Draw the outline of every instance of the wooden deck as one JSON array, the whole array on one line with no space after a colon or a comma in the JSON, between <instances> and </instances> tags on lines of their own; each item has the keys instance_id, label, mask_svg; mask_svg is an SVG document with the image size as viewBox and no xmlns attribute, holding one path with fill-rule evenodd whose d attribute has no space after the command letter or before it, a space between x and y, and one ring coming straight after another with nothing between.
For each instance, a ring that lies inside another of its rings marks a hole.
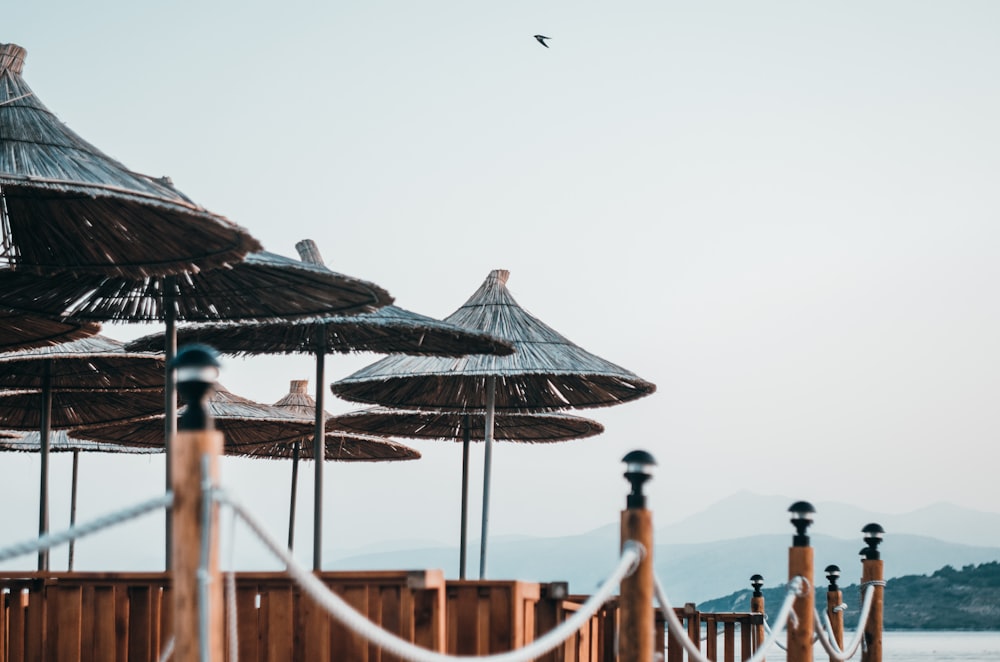
<instances>
[{"instance_id":1,"label":"wooden deck","mask_svg":"<svg viewBox=\"0 0 1000 662\"><path fill-rule=\"evenodd\" d=\"M168 573L22 573L0 572L0 662L155 662L171 635L170 578ZM525 645L571 616L587 598L568 594L564 583L543 584L517 581L446 581L440 571L402 571L318 572L321 581L372 621L408 641L431 650L463 655L482 655L507 651ZM277 572L237 573L236 612L240 661L252 662L285 662L292 660L359 662L390 662L399 658L383 652L324 614L285 574ZM702 628L723 634L721 651L711 635L702 643L709 658L732 662L749 657L758 643L755 638L759 614L701 614L690 605L676 610L691 634L700 639ZM615 662L618 604L612 599L566 644L539 659L548 662ZM657 647L669 662L680 662L688 658L678 646L665 647L668 638L662 613L657 612Z\"/></svg>"}]
</instances>

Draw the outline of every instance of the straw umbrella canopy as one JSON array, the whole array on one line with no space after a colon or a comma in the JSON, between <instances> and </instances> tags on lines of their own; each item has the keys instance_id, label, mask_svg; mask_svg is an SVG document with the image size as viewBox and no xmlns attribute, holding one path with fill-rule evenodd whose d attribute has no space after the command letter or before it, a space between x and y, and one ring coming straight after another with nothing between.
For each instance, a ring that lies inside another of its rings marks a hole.
<instances>
[{"instance_id":1,"label":"straw umbrella canopy","mask_svg":"<svg viewBox=\"0 0 1000 662\"><path fill-rule=\"evenodd\" d=\"M90 423L128 420L162 411L163 355L139 352L126 352L120 342L99 335L69 343L0 354L0 392L0 412L0 427L40 431L41 463L39 533L43 536L48 530L48 498L49 442L52 429L73 427ZM48 552L39 552L39 570L47 569Z\"/></svg>"},{"instance_id":2,"label":"straw umbrella canopy","mask_svg":"<svg viewBox=\"0 0 1000 662\"><path fill-rule=\"evenodd\" d=\"M316 404L314 446L322 446L324 438L321 431L325 429L324 409L325 357L328 353L348 353L358 351L459 356L470 353L506 354L513 351L511 344L485 332L447 323L394 306L385 306L371 313L348 316L327 316L297 320L234 324L215 324L195 325L179 328L177 332L178 343L204 343L224 354L236 355L279 354L313 354L316 367L315 396ZM314 485L314 569L320 570L322 518L322 464L317 462ZM296 245L303 259L322 266L318 251L309 239ZM160 335L156 334L133 341L128 347L135 349L161 346L163 341ZM324 455L321 449L315 448L314 456Z\"/></svg>"},{"instance_id":3,"label":"straw umbrella canopy","mask_svg":"<svg viewBox=\"0 0 1000 662\"><path fill-rule=\"evenodd\" d=\"M437 439L463 442L459 578L465 580L466 570L468 486L470 442L485 440L485 411L458 412L454 411L404 410L385 407L373 407L335 416L331 420L332 427L350 432L361 432L421 439ZM502 412L495 414L493 431L495 440L530 443L559 442L596 436L604 431L604 425L591 419L562 413L524 413Z\"/></svg>"},{"instance_id":4,"label":"straw umbrella canopy","mask_svg":"<svg viewBox=\"0 0 1000 662\"><path fill-rule=\"evenodd\" d=\"M347 400L382 405L467 411L485 411L484 436L486 444L480 567L480 577L485 577L491 462L495 411L549 411L568 408L585 408L615 405L648 395L655 391L655 385L627 370L582 349L519 306L506 287L509 271L493 270L480 287L459 309L444 320L464 327L485 331L511 342L517 351L508 356L469 356L458 358L391 356L380 360L333 384L332 391Z\"/></svg>"},{"instance_id":5,"label":"straw umbrella canopy","mask_svg":"<svg viewBox=\"0 0 1000 662\"><path fill-rule=\"evenodd\" d=\"M76 320L110 320L135 322L162 321L166 324L163 340L154 350L163 349L168 365L176 353L176 320L199 321L262 319L274 320L325 314L350 315L373 310L392 302L392 297L382 288L372 283L344 275L311 263L267 252L255 252L234 266L191 274L134 277L91 274L44 277L9 269L0 270L0 299L2 303L24 311L54 315ZM172 372L165 376L164 421L166 438L173 439L176 423L176 398ZM170 447L168 443L165 481L170 489ZM168 561L171 535L168 523L166 539Z\"/></svg>"},{"instance_id":6,"label":"straw umbrella canopy","mask_svg":"<svg viewBox=\"0 0 1000 662\"><path fill-rule=\"evenodd\" d=\"M216 429L225 435L224 454L238 456L253 455L257 446L298 439L311 434L312 420L233 394L218 383L207 405ZM74 435L98 442L150 448L161 448L165 447L163 417L162 413L154 417L120 424L81 427L74 430Z\"/></svg>"},{"instance_id":7,"label":"straw umbrella canopy","mask_svg":"<svg viewBox=\"0 0 1000 662\"><path fill-rule=\"evenodd\" d=\"M0 352L28 349L76 340L97 334L101 327L96 323L65 321L37 315L26 314L0 307Z\"/></svg>"},{"instance_id":8,"label":"straw umbrella canopy","mask_svg":"<svg viewBox=\"0 0 1000 662\"><path fill-rule=\"evenodd\" d=\"M14 44L0 44L0 168L1 260L21 268L41 272L61 271L115 273L136 276L177 273L217 267L239 261L248 252L262 248L246 230L198 205L174 188L168 178L155 178L136 173L106 155L65 126L39 99L22 78L26 50Z\"/></svg>"},{"instance_id":9,"label":"straw umbrella canopy","mask_svg":"<svg viewBox=\"0 0 1000 662\"><path fill-rule=\"evenodd\" d=\"M74 437L68 431L60 430L51 432L49 443L50 453L72 453L70 527L74 526L76 521L79 463L79 453L114 453L147 454L162 452L162 449L129 447L113 444L104 444ZM0 431L0 452L15 452L40 453L42 445L38 431L22 433ZM75 540L71 540L69 544L68 561L68 570L72 571L74 566Z\"/></svg>"},{"instance_id":10,"label":"straw umbrella canopy","mask_svg":"<svg viewBox=\"0 0 1000 662\"><path fill-rule=\"evenodd\" d=\"M420 459L420 452L389 439L360 434L350 434L343 431L333 431L326 433L324 447L326 461L361 462L373 462L411 460ZM298 463L300 459L315 459L315 445L301 442L309 440L306 438L292 442L280 442L267 447L261 447L256 455L260 457L292 459L292 469L289 514L288 548L293 549L295 516L297 497ZM288 393L272 406L313 421L315 417L315 400L308 395L308 380L292 380ZM332 427L332 420L327 413L327 427Z\"/></svg>"}]
</instances>

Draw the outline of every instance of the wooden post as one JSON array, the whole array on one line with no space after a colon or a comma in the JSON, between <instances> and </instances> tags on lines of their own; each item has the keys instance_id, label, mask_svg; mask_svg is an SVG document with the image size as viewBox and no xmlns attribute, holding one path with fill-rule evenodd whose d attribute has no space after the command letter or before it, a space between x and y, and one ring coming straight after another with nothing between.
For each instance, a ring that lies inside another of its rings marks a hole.
<instances>
[{"instance_id":1,"label":"wooden post","mask_svg":"<svg viewBox=\"0 0 1000 662\"><path fill-rule=\"evenodd\" d=\"M753 648L751 652L755 652L761 645L765 637L765 630L763 618L765 614L765 599L761 590L764 580L761 575L756 574L751 577L751 582L754 589L750 603L750 612L756 614L761 614L761 620L753 626L754 635ZM764 662L763 657L761 662Z\"/></svg>"},{"instance_id":2,"label":"wooden post","mask_svg":"<svg viewBox=\"0 0 1000 662\"><path fill-rule=\"evenodd\" d=\"M863 532L867 536L863 539L868 544L863 561L862 580L862 588L871 583L871 588L874 592L870 611L864 629L864 645L861 658L863 662L881 662L882 656L883 609L884 589L884 567L877 547L881 543L884 530L880 525L872 523L865 526Z\"/></svg>"},{"instance_id":3,"label":"wooden post","mask_svg":"<svg viewBox=\"0 0 1000 662\"><path fill-rule=\"evenodd\" d=\"M645 549L645 554L634 572L622 580L620 590L620 601L619 662L652 662L655 643L655 619L653 607L654 587L653 564L653 529L652 514L645 506L645 497L642 492L642 484L651 477L649 470L656 463L651 455L643 451L631 451L623 460L627 465L625 476L631 483L632 490L627 499L627 507L621 514L621 547L629 540L640 543Z\"/></svg>"},{"instance_id":4,"label":"wooden post","mask_svg":"<svg viewBox=\"0 0 1000 662\"><path fill-rule=\"evenodd\" d=\"M844 642L844 620L841 606L843 602L842 593L837 583L840 573L839 566L831 565L824 569L829 583L827 594L827 613L831 627L831 633L838 648L843 651ZM837 658L832 655L830 657L831 662L837 662Z\"/></svg>"},{"instance_id":5,"label":"wooden post","mask_svg":"<svg viewBox=\"0 0 1000 662\"><path fill-rule=\"evenodd\" d=\"M793 538L793 546L789 548L789 582L800 576L808 582L802 589L802 594L796 597L793 608L798 624L794 627L790 621L787 628L787 662L812 662L813 658L812 651L813 647L815 596L812 584L814 568L814 550L809 544L809 538L806 532L812 521L812 514L815 510L810 503L802 501L792 505L789 510L793 515L791 521L796 528L796 534Z\"/></svg>"},{"instance_id":6,"label":"wooden post","mask_svg":"<svg viewBox=\"0 0 1000 662\"><path fill-rule=\"evenodd\" d=\"M216 359L213 376L204 363L215 356L198 346L188 346L179 351L175 361L178 388L189 404L180 420L171 459L172 490L174 497L171 515L173 537L171 553L173 584L173 619L175 642L172 662L222 662L224 653L223 642L223 587L218 558L218 505L204 503L211 496L203 491L204 468L212 485L218 483L219 457L223 449L223 434L212 429L212 420L204 408L204 399L209 393L218 371ZM200 594L199 572L202 562L203 535L208 535L207 594ZM203 519L207 504L211 513L207 522ZM207 651L207 659L203 659L203 651Z\"/></svg>"}]
</instances>

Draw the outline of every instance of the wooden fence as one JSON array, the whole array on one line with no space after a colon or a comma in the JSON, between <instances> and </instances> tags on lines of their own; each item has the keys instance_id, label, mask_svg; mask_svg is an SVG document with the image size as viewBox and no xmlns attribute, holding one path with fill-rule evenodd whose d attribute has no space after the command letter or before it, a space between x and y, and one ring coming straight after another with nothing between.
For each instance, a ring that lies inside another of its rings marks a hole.
<instances>
[{"instance_id":1,"label":"wooden fence","mask_svg":"<svg viewBox=\"0 0 1000 662\"><path fill-rule=\"evenodd\" d=\"M170 580L167 573L6 573L0 574L0 662L156 662L172 631ZM586 596L568 595L565 583L542 584L516 581L445 581L440 571L318 572L318 577L353 607L380 626L410 642L432 650L460 655L483 655L511 650L529 643L567 619L584 603ZM294 661L391 662L398 658L383 652L326 615L282 572L237 573L235 597L239 660L250 662ZM748 657L758 644L755 634L761 615L700 613L689 605L676 611L695 642L705 636L702 649L710 659L731 662ZM610 600L567 642L539 659L545 662L615 662L619 612L617 600ZM657 648L669 662L687 660L679 645L670 644L662 614L656 611Z\"/></svg>"}]
</instances>

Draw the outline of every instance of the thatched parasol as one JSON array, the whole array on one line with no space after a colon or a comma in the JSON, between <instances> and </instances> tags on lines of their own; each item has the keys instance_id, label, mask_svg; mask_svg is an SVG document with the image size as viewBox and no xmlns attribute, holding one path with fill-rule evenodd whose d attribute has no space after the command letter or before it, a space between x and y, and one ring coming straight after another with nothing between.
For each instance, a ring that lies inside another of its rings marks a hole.
<instances>
[{"instance_id":1,"label":"thatched parasol","mask_svg":"<svg viewBox=\"0 0 1000 662\"><path fill-rule=\"evenodd\" d=\"M199 206L175 189L168 178L155 178L133 172L75 134L47 109L21 77L26 51L15 44L0 44L0 184L0 234L3 240L0 261L37 272L63 271L113 273L135 276L177 273L217 267L239 261L248 252L262 248L246 230Z\"/></svg>"},{"instance_id":2,"label":"thatched parasol","mask_svg":"<svg viewBox=\"0 0 1000 662\"><path fill-rule=\"evenodd\" d=\"M215 391L207 403L207 407L214 421L214 427L225 435L224 454L239 456L254 455L258 446L299 439L310 434L312 430L312 419L297 415L233 394L217 383ZM160 448L165 447L163 417L162 413L154 417L139 421L115 425L90 426L74 429L74 434L82 438L101 442L143 447Z\"/></svg>"},{"instance_id":3,"label":"thatched parasol","mask_svg":"<svg viewBox=\"0 0 1000 662\"><path fill-rule=\"evenodd\" d=\"M76 340L97 334L100 330L100 326L94 323L63 321L42 316L26 314L0 307L0 352L27 349Z\"/></svg>"},{"instance_id":4,"label":"thatched parasol","mask_svg":"<svg viewBox=\"0 0 1000 662\"><path fill-rule=\"evenodd\" d=\"M68 428L83 424L128 420L162 411L163 355L139 352L126 352L121 343L104 336L94 336L72 342L46 347L0 354L0 391L10 391L0 394L0 427L19 429L38 429L41 441L41 475L39 529L42 536L48 531L48 499L49 441L52 428ZM39 570L47 570L48 552L39 552Z\"/></svg>"},{"instance_id":5,"label":"thatched parasol","mask_svg":"<svg viewBox=\"0 0 1000 662\"><path fill-rule=\"evenodd\" d=\"M392 297L378 285L333 272L323 266L266 252L250 253L244 261L233 266L192 274L134 277L87 274L78 276L45 277L8 269L0 270L0 301L19 310L87 320L111 320L139 322L161 320L166 324L163 339L153 350L163 349L168 365L176 352L176 320L207 321L259 319L285 319L321 314L349 315L374 310L392 302ZM165 377L164 420L166 439L174 438L176 420L176 398L172 373ZM168 443L165 481L170 488L171 449ZM167 559L169 563L171 536L169 521L166 535Z\"/></svg>"},{"instance_id":6,"label":"thatched parasol","mask_svg":"<svg viewBox=\"0 0 1000 662\"><path fill-rule=\"evenodd\" d=\"M349 316L330 316L297 320L260 323L197 325L177 329L178 342L206 344L225 354L240 355L309 353L314 355L316 367L315 398L316 403L315 430L324 430L323 408L325 375L325 356L329 353L346 353L355 351L394 352L423 355L443 355L458 356L470 353L508 353L512 351L510 344L484 332L447 323L393 306L386 306L372 313ZM316 463L314 505L314 569L320 570L322 518L322 464ZM313 241L304 240L296 246L303 260L321 262ZM163 339L158 334L134 340L128 347L136 349L162 346ZM322 434L314 434L314 445L323 444ZM313 455L323 455L317 448Z\"/></svg>"},{"instance_id":7,"label":"thatched parasol","mask_svg":"<svg viewBox=\"0 0 1000 662\"><path fill-rule=\"evenodd\" d=\"M326 433L324 447L326 461L368 462L411 460L420 459L419 452L389 439L361 434L351 434L340 430ZM292 469L289 516L288 548L293 549L295 515L297 495L298 463L300 459L315 459L315 444L301 443L309 439L303 439L292 442L282 442L260 449L256 456L274 458L289 458L293 460ZM315 400L308 395L308 380L291 380L289 392L272 406L314 421L315 415ZM331 427L332 422L328 422L326 426Z\"/></svg>"},{"instance_id":8,"label":"thatched parasol","mask_svg":"<svg viewBox=\"0 0 1000 662\"><path fill-rule=\"evenodd\" d=\"M70 527L74 526L76 521L79 463L79 453L117 453L146 454L162 452L162 449L129 447L113 444L105 444L76 438L66 431L59 430L51 433L49 443L50 453L72 452ZM0 452L17 452L40 453L42 447L39 432L14 433L0 430ZM69 544L68 559L68 570L73 571L75 550L75 540L71 540Z\"/></svg>"},{"instance_id":9,"label":"thatched parasol","mask_svg":"<svg viewBox=\"0 0 1000 662\"><path fill-rule=\"evenodd\" d=\"M469 356L453 359L434 357L390 356L376 362L333 384L332 392L348 400L401 407L486 411L484 433L486 442L480 572L481 579L485 576L485 568L494 411L541 411L608 406L639 398L655 391L655 385L625 369L583 350L520 307L506 288L509 271L494 269L475 293L454 313L444 320L464 327L485 331L511 342L517 351L509 356Z\"/></svg>"},{"instance_id":10,"label":"thatched parasol","mask_svg":"<svg viewBox=\"0 0 1000 662\"><path fill-rule=\"evenodd\" d=\"M463 442L459 578L466 579L468 483L470 441L484 441L486 411L466 412L394 409L386 407L373 407L331 417L332 427L349 432L360 432L423 439L437 439ZM493 435L496 440L532 443L557 442L594 436L604 432L604 426L596 421L583 417L560 413L521 413L504 412L494 415Z\"/></svg>"}]
</instances>

